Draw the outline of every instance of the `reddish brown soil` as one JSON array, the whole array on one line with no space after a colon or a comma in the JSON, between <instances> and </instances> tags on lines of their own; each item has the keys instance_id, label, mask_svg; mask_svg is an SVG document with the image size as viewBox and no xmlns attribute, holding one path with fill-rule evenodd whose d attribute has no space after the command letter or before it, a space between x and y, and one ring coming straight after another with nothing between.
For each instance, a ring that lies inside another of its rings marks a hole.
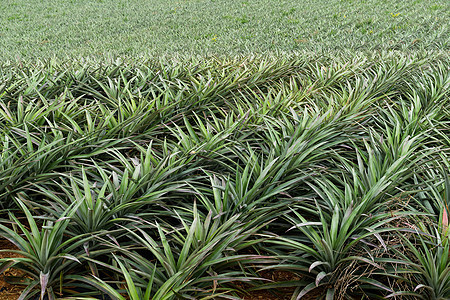
<instances>
[{"instance_id":1,"label":"reddish brown soil","mask_svg":"<svg viewBox=\"0 0 450 300\"><path fill-rule=\"evenodd\" d=\"M243 300L259 300L263 299L272 300L287 300L291 299L292 293L293 292L288 292L277 294L272 293L268 291L253 291L248 295L243 297ZM313 290L303 297L302 298L302 299L307 300L314 300L318 298L318 297L322 295L323 291L319 290Z\"/></svg>"},{"instance_id":2,"label":"reddish brown soil","mask_svg":"<svg viewBox=\"0 0 450 300\"><path fill-rule=\"evenodd\" d=\"M252 291L245 295L241 295L243 300L262 300L260 299L269 300L289 300L296 288L280 288L278 289L268 290L264 290ZM278 270L269 271L261 272L259 275L263 278L270 280L272 282L277 282L290 281L301 280L298 276L290 272ZM313 290L302 298L306 300L315 300L321 295L322 291L318 290ZM245 284L236 284L245 290Z\"/></svg>"},{"instance_id":3,"label":"reddish brown soil","mask_svg":"<svg viewBox=\"0 0 450 300\"><path fill-rule=\"evenodd\" d=\"M16 277L20 277L24 276L24 272L10 268L0 275L0 300L17 300L19 297L24 287L10 284L5 281L5 277L12 276ZM17 247L10 242L4 239L0 239L0 250L17 250ZM17 257L21 256L17 254L12 252L0 252L0 259L2 258Z\"/></svg>"}]
</instances>

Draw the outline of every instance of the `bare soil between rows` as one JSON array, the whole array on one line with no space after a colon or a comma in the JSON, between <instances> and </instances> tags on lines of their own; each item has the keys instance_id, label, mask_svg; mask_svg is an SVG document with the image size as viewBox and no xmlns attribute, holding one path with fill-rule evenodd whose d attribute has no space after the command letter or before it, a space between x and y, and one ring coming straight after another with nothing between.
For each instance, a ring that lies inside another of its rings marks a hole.
<instances>
[{"instance_id":1,"label":"bare soil between rows","mask_svg":"<svg viewBox=\"0 0 450 300\"><path fill-rule=\"evenodd\" d=\"M0 275L0 300L17 300L25 287L20 285L13 285L8 283L6 277L23 277L25 276L24 272L11 268L6 270L3 274ZM19 250L16 246L9 241L4 239L0 239L0 250ZM22 257L18 254L13 252L0 252L0 259L5 258L18 257Z\"/></svg>"}]
</instances>

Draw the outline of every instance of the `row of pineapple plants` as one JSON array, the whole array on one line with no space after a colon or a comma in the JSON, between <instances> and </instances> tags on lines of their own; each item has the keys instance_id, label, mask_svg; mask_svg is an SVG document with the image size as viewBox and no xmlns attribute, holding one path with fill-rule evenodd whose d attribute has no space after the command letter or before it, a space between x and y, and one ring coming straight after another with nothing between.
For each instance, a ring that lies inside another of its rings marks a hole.
<instances>
[{"instance_id":1,"label":"row of pineapple plants","mask_svg":"<svg viewBox=\"0 0 450 300\"><path fill-rule=\"evenodd\" d=\"M448 217L450 200L450 103L449 98L450 76L448 59L431 55L380 54L369 58L354 56L328 58L312 56L192 59L110 63L86 62L66 62L10 63L0 67L0 236L16 244L18 255L0 260L0 272L14 267L27 274L18 283L25 285L21 299L240 299L253 290L267 289L276 293L278 288L292 287L292 299L300 299L312 291L319 291L324 299L378 298L383 299L450 299L450 274ZM260 275L271 270L282 270L292 274L292 281L272 281Z\"/></svg>"}]
</instances>

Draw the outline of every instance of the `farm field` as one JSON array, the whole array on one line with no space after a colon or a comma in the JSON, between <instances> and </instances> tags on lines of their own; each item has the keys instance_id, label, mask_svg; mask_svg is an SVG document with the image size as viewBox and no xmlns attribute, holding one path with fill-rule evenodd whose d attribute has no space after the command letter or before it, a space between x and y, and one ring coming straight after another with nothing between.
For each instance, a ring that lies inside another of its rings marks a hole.
<instances>
[{"instance_id":1,"label":"farm field","mask_svg":"<svg viewBox=\"0 0 450 300\"><path fill-rule=\"evenodd\" d=\"M313 51L317 52L401 50L405 51L432 50L449 51L450 4L444 0L417 0L413 1L377 0L354 1L350 0L307 0L303 1L271 0L234 1L224 0L170 0L164 1L150 0L44 0L40 1L2 0L0 19L0 59L47 58L56 57L61 58L125 56L140 57L169 56L259 54L271 52Z\"/></svg>"},{"instance_id":2,"label":"farm field","mask_svg":"<svg viewBox=\"0 0 450 300\"><path fill-rule=\"evenodd\" d=\"M449 4L445 1L270 1L172 0L164 1L6 0L1 2L0 42L0 300L83 299L147 300L152 299L305 299L450 299L450 115Z\"/></svg>"},{"instance_id":3,"label":"farm field","mask_svg":"<svg viewBox=\"0 0 450 300\"><path fill-rule=\"evenodd\" d=\"M392 54L382 57L326 60L307 56L174 62L156 62L139 65L19 65L3 68L0 107L1 141L0 204L3 210L0 234L19 248L16 256L0 259L2 272L13 267L28 274L27 290L31 294L94 296L100 292L116 299L134 299L217 298L240 299L253 290L269 289L275 300L287 296L300 297L311 291L329 299L351 297L406 297L430 299L448 299L450 290L448 229L449 177L449 64L438 57L409 57ZM282 280L273 281L270 272L285 272Z\"/></svg>"}]
</instances>

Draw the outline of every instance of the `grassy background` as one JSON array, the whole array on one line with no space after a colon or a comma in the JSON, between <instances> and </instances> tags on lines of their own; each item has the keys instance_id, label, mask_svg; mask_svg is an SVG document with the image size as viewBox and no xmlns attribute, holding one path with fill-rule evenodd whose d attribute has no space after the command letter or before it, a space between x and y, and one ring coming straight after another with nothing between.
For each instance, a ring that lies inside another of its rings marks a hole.
<instances>
[{"instance_id":1,"label":"grassy background","mask_svg":"<svg viewBox=\"0 0 450 300\"><path fill-rule=\"evenodd\" d=\"M250 0L246 1L212 0L42 0L2 0L0 19L0 55L2 59L63 57L136 55L211 54L226 55L284 51L300 51L341 52L345 50L430 50L449 51L449 36L450 4L444 0L417 0L413 1L377 0L354 1L350 0Z\"/></svg>"}]
</instances>

